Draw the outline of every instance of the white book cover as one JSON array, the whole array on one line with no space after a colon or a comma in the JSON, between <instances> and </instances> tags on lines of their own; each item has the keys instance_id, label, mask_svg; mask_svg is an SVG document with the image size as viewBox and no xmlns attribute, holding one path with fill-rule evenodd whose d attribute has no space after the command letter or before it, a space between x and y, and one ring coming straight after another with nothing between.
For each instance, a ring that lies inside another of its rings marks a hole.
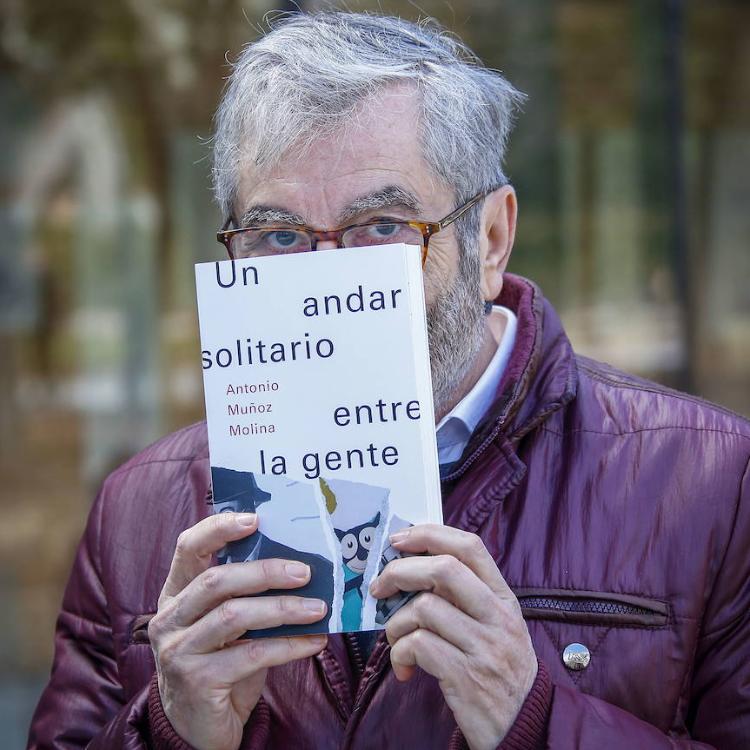
<instances>
[{"instance_id":1,"label":"white book cover","mask_svg":"<svg viewBox=\"0 0 750 750\"><path fill-rule=\"evenodd\" d=\"M311 566L311 582L291 593L321 598L328 603L328 615L319 623L248 632L247 637L380 629L409 596L380 601L369 596L369 583L397 553L388 541L389 534L410 524L443 523L420 250L404 244L197 264L196 279L214 511L257 512L260 521L257 533L229 545L220 556L220 563L275 557L300 560Z\"/></svg>"}]
</instances>

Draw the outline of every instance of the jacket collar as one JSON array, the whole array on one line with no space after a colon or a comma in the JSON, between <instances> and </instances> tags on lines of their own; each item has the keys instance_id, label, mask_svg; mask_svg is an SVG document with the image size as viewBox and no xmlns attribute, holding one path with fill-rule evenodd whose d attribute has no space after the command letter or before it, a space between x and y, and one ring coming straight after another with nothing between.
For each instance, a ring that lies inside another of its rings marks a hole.
<instances>
[{"instance_id":1,"label":"jacket collar","mask_svg":"<svg viewBox=\"0 0 750 750\"><path fill-rule=\"evenodd\" d=\"M455 470L446 478L449 482L459 477L490 441L501 435L514 446L525 435L563 406L575 398L577 387L577 373L573 349L555 310L543 296L538 286L525 278L511 274L504 274L503 290L495 302L509 308L516 314L518 322L514 349L497 389L494 401L479 424Z\"/></svg>"},{"instance_id":2,"label":"jacket collar","mask_svg":"<svg viewBox=\"0 0 750 750\"><path fill-rule=\"evenodd\" d=\"M557 410L575 398L578 379L574 352L557 313L536 284L519 276L506 274L499 302L515 310L519 320L516 344L507 369L499 385L495 408L500 404L504 394L508 393L505 434L514 439L519 439Z\"/></svg>"}]
</instances>

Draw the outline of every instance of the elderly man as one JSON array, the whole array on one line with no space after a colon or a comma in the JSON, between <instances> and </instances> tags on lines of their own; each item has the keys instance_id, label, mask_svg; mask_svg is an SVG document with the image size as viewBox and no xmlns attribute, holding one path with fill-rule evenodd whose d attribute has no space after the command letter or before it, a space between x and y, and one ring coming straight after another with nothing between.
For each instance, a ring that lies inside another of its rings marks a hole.
<instances>
[{"instance_id":1,"label":"elderly man","mask_svg":"<svg viewBox=\"0 0 750 750\"><path fill-rule=\"evenodd\" d=\"M339 227L365 223L386 242L394 223L445 220L430 239L424 271L446 526L416 526L393 543L405 552L427 553L392 562L372 587L379 599L401 590L423 592L397 613L380 636L317 636L236 640L245 630L321 620L325 605L293 595L310 577L309 568L278 559L211 567L212 558L225 544L256 532L253 513L225 513L206 519L209 478L205 426L192 426L145 450L108 478L94 506L63 602L53 674L33 721L30 746L64 748L460 748L745 748L750 746L750 473L750 424L726 411L575 355L555 313L532 282L505 274L516 224L516 198L500 167L519 94L497 73L484 69L455 38L390 18L328 13L291 18L241 54L218 112L215 145L216 198L233 229L273 228L281 253L292 233L308 233L320 247L347 247ZM252 597L267 589L288 590L285 596Z\"/></svg>"}]
</instances>

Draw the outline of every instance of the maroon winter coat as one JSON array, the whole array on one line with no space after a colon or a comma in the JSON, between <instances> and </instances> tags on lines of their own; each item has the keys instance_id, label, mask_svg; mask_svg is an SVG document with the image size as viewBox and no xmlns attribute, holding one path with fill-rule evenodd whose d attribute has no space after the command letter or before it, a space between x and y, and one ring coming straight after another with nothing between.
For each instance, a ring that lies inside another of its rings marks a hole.
<instances>
[{"instance_id":1,"label":"maroon winter coat","mask_svg":"<svg viewBox=\"0 0 750 750\"><path fill-rule=\"evenodd\" d=\"M750 424L731 413L575 355L554 311L530 282L508 275L500 301L520 317L516 344L493 407L471 441L456 471L443 483L445 522L479 534L519 599L542 667L534 686L503 748L575 748L597 750L716 747L725 750L750 749ZM205 426L184 429L145 450L109 477L93 507L64 598L57 628L54 668L31 725L30 747L133 748L182 746L161 710L146 626L166 576L178 534L207 514L209 471ZM465 743L434 679L422 672L405 685L394 680L382 636L364 670L348 638L335 635L320 656L270 670L263 696L246 726L243 748L446 748ZM592 657L587 669L568 671L560 654L573 641L587 645Z\"/></svg>"}]
</instances>

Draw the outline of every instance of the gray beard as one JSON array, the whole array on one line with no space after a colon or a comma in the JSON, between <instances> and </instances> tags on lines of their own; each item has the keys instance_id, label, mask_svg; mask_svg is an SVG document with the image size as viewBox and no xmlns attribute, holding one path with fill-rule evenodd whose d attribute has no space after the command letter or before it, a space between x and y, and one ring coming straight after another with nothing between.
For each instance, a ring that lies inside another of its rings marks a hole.
<instances>
[{"instance_id":1,"label":"gray beard","mask_svg":"<svg viewBox=\"0 0 750 750\"><path fill-rule=\"evenodd\" d=\"M436 416L446 412L460 385L471 368L482 346L484 333L484 303L481 292L481 271L478 255L473 249L462 248L457 276L453 285L442 293L427 310L427 320L434 404Z\"/></svg>"}]
</instances>

